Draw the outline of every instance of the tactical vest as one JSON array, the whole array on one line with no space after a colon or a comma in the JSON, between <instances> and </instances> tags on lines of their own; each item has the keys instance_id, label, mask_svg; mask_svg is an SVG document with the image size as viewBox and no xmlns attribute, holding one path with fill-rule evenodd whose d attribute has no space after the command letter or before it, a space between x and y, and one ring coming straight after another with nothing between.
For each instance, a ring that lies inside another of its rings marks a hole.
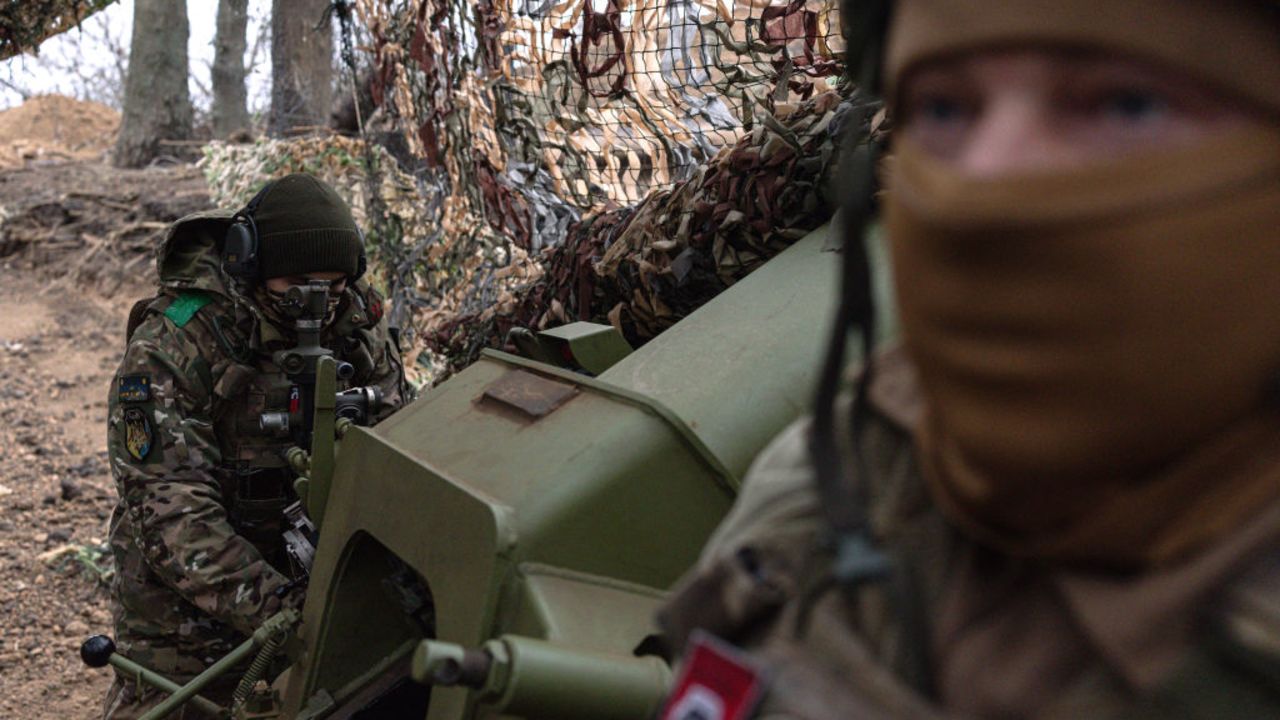
<instances>
[{"instance_id":1,"label":"tactical vest","mask_svg":"<svg viewBox=\"0 0 1280 720\"><path fill-rule=\"evenodd\" d=\"M196 367L212 397L212 419L222 458L219 478L229 518L238 533L253 541L273 565L282 570L288 565L279 549L283 509L297 499L292 486L295 478L285 455L296 443L292 437L265 430L261 421L263 413L288 411L294 383L272 362L272 352L290 346L281 339L265 347L255 347L245 320L236 323L233 311L207 294L166 292L137 302L130 313L127 340L148 316L158 314L178 327L199 323L204 336L217 338L216 346L204 348ZM370 311L367 287L362 284L349 289L321 343L340 361L351 363L355 371L349 380L338 379L338 391L370 383L375 371L375 328L379 317Z\"/></svg>"}]
</instances>

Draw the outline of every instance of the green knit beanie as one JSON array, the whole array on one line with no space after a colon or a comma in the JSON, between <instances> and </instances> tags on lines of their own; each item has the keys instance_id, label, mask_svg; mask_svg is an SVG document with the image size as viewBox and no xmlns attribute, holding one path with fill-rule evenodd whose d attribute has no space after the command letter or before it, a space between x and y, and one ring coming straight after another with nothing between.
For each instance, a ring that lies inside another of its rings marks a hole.
<instances>
[{"instance_id":1,"label":"green knit beanie","mask_svg":"<svg viewBox=\"0 0 1280 720\"><path fill-rule=\"evenodd\" d=\"M359 273L362 251L362 239L357 226L346 204L330 186L310 175L297 172L275 181L266 191L253 214L259 240L259 266L262 279L317 272L336 271L353 278Z\"/></svg>"}]
</instances>

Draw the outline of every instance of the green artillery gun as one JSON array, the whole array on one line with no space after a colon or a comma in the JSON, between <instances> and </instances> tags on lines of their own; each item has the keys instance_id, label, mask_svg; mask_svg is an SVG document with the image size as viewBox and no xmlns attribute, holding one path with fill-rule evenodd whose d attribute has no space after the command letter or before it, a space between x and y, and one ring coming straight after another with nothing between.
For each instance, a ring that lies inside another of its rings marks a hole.
<instances>
[{"instance_id":1,"label":"green artillery gun","mask_svg":"<svg viewBox=\"0 0 1280 720\"><path fill-rule=\"evenodd\" d=\"M640 720L656 713L671 673L652 619L667 590L696 561L700 548L729 508L748 465L766 442L807 408L834 304L838 265L824 226L643 347L631 353L612 328L577 324L543 334L519 333L512 339L526 357L488 350L479 361L372 429L335 422L332 360L321 358L311 453L296 452L295 465L307 474L298 487L320 535L300 628L283 648L292 665L275 683L274 703L244 702L233 709L236 717L331 718L608 718ZM100 647L95 662L112 662L136 675L137 667ZM189 687L165 687L180 701L197 695ZM200 708L229 717L233 710L200 704Z\"/></svg>"}]
</instances>

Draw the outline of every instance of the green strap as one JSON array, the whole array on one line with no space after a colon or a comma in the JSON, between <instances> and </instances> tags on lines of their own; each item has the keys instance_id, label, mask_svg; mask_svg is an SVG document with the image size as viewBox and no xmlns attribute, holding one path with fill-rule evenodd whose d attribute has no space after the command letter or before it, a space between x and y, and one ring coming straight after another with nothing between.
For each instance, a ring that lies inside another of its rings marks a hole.
<instances>
[{"instance_id":1,"label":"green strap","mask_svg":"<svg viewBox=\"0 0 1280 720\"><path fill-rule=\"evenodd\" d=\"M185 292L178 296L168 307L164 312L165 316L179 328L184 327L200 309L209 304L212 300L207 294L196 292Z\"/></svg>"}]
</instances>

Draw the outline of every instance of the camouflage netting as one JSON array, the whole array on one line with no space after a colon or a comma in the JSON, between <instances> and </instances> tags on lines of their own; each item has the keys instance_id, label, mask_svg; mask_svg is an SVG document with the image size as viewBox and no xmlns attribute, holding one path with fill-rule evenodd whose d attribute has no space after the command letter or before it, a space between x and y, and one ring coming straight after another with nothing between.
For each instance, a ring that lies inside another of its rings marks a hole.
<instances>
[{"instance_id":1,"label":"camouflage netting","mask_svg":"<svg viewBox=\"0 0 1280 720\"><path fill-rule=\"evenodd\" d=\"M407 0L359 0L356 7L372 34L375 59L374 98L409 136L410 151L433 167L446 168L453 193L466 200L470 211L502 222L502 229L521 245L536 248L564 237L568 221L584 210L632 204L686 177L776 106L786 108L826 89L839 72L840 34L833 0L736 1L710 0Z\"/></svg>"},{"instance_id":2,"label":"camouflage netting","mask_svg":"<svg viewBox=\"0 0 1280 720\"><path fill-rule=\"evenodd\" d=\"M478 268L486 268L485 276L509 265L519 268L534 267L523 249L446 243L436 224L443 199L431 194L429 187L403 170L383 147L355 138L332 136L260 141L250 146L217 142L206 145L201 163L214 206L226 208L242 207L267 181L295 172L308 172L328 182L348 203L370 246L370 280L393 294L392 322L411 331L422 323L413 316L447 306L446 289L455 289L460 279L473 278ZM445 359L425 350L421 335L406 335L406 362L416 383L430 383L446 365ZM500 278L487 281L495 291L508 291L534 278L515 270L506 270ZM447 250L456 254L445 257Z\"/></svg>"},{"instance_id":3,"label":"camouflage netting","mask_svg":"<svg viewBox=\"0 0 1280 720\"><path fill-rule=\"evenodd\" d=\"M77 26L86 18L112 4L117 0L8 0L0 3L0 59L6 59L24 52L32 52L46 39Z\"/></svg>"},{"instance_id":4,"label":"camouflage netting","mask_svg":"<svg viewBox=\"0 0 1280 720\"><path fill-rule=\"evenodd\" d=\"M618 326L634 347L643 344L830 218L838 204L830 184L838 156L836 139L844 136L842 124L864 117L863 135L879 131L884 114L852 113L853 104L834 91L820 94L786 116L769 117L737 143L670 189L656 191L637 205L590 215L573 227L563 243L543 254L540 273L521 269L524 277L541 277L514 293L506 292L492 305L478 313L443 319L427 337L428 346L446 358L453 372L475 360L483 347L500 347L511 327L547 328L582 319Z\"/></svg>"},{"instance_id":5,"label":"camouflage netting","mask_svg":"<svg viewBox=\"0 0 1280 720\"><path fill-rule=\"evenodd\" d=\"M824 185L837 155L832 136L850 102L841 78L837 0L356 0L353 12L368 40L359 55L375 110L364 118L362 140L338 138L264 142L254 146L211 145L204 160L216 203L240 205L264 179L296 169L310 169L335 184L354 206L375 247L373 265L393 300L420 382L435 382L472 361L484 346L499 346L512 325L541 327L578 318L616 323L635 345L648 340L831 216L833 205Z\"/></svg>"},{"instance_id":6,"label":"camouflage netting","mask_svg":"<svg viewBox=\"0 0 1280 720\"><path fill-rule=\"evenodd\" d=\"M267 181L295 172L308 172L326 181L347 201L357 222L368 234L395 226L415 236L428 232L431 207L421 202L414 179L398 167L382 148L359 139L335 136L331 137L307 137L288 140L261 140L251 146L216 142L206 145L199 166L203 169L215 204L225 208L242 207ZM391 260L380 255L382 248L394 245L381 236L371 234L372 255L371 272L384 284Z\"/></svg>"}]
</instances>

